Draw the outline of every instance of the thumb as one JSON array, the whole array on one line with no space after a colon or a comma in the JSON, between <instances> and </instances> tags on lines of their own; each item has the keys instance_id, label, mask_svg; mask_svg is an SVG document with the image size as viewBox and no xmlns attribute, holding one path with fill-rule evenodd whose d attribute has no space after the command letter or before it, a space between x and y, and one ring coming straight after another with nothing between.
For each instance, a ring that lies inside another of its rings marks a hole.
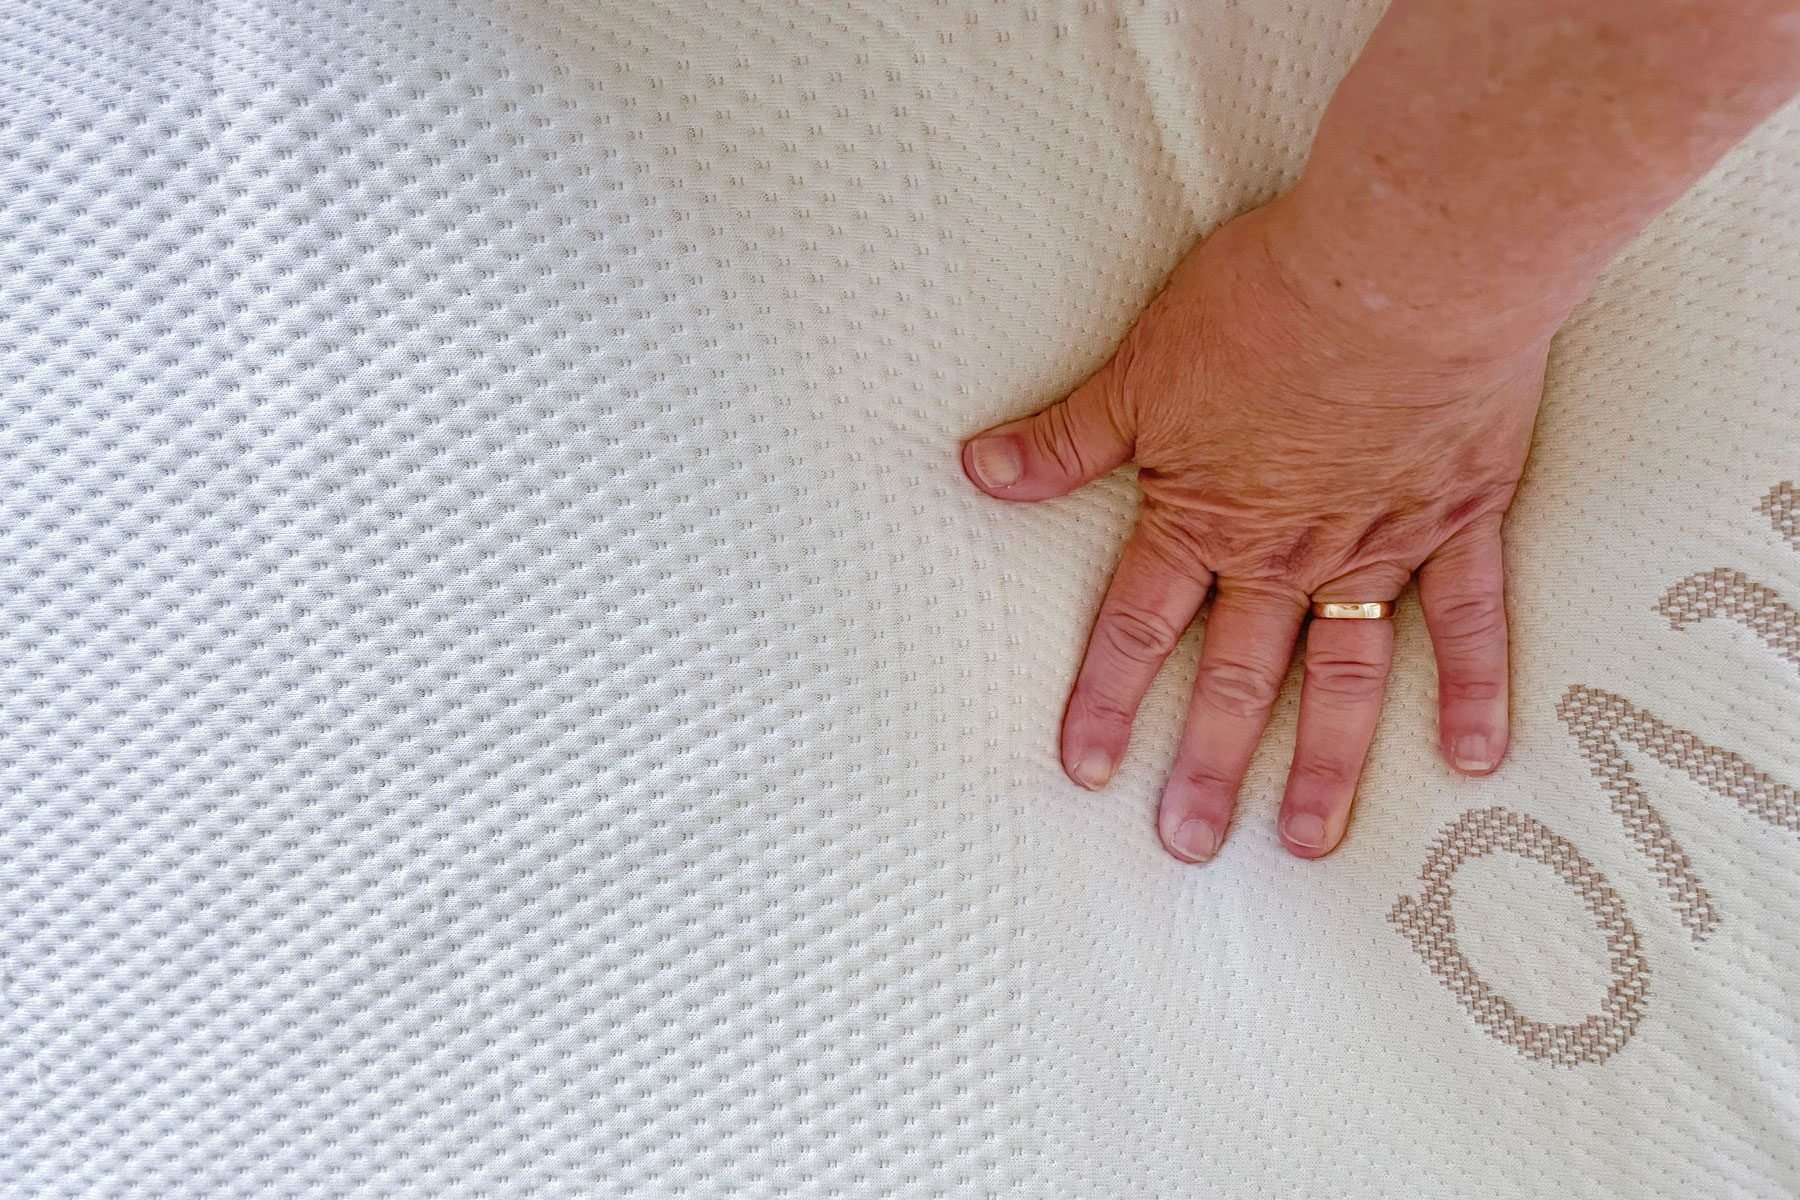
<instances>
[{"instance_id":1,"label":"thumb","mask_svg":"<svg viewBox=\"0 0 1800 1200\"><path fill-rule=\"evenodd\" d=\"M1130 462L1134 450L1123 401L1124 354L1117 354L1065 399L1029 417L1003 424L978 434L963 445L962 462L965 473L983 491L1002 500L1033 501L1061 496Z\"/></svg>"}]
</instances>

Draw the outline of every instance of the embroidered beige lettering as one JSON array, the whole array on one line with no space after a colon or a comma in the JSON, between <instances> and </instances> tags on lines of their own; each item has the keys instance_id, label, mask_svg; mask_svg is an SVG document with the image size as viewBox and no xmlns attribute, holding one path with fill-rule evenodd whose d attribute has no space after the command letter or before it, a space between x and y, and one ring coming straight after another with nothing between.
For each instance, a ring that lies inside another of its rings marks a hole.
<instances>
[{"instance_id":1,"label":"embroidered beige lettering","mask_svg":"<svg viewBox=\"0 0 1800 1200\"><path fill-rule=\"evenodd\" d=\"M1442 832L1424 862L1419 878L1426 885L1418 897L1401 896L1388 918L1405 935L1428 968L1488 1033L1532 1058L1562 1066L1603 1062L1624 1046L1642 1019L1650 974L1638 933L1626 913L1625 903L1596 867L1570 842L1533 818L1501 807L1469 811ZM1580 897L1606 939L1610 979L1599 1009L1578 1023L1554 1024L1527 1017L1482 979L1458 945L1452 904L1456 871L1469 860L1504 850L1548 866Z\"/></svg>"}]
</instances>

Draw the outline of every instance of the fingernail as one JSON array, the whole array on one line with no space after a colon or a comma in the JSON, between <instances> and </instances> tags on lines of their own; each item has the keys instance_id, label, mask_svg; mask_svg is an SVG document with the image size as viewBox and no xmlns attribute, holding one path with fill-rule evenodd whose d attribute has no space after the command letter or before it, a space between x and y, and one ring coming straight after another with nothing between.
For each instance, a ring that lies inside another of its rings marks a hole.
<instances>
[{"instance_id":1,"label":"fingernail","mask_svg":"<svg viewBox=\"0 0 1800 1200\"><path fill-rule=\"evenodd\" d=\"M1023 460L1013 438L1007 435L980 436L971 443L970 460L972 470L980 483L989 488L1005 488L1017 482L1023 471Z\"/></svg>"},{"instance_id":2,"label":"fingernail","mask_svg":"<svg viewBox=\"0 0 1800 1200\"><path fill-rule=\"evenodd\" d=\"M1286 838L1292 845L1309 850L1325 850L1327 846L1325 821L1314 814L1301 813L1290 816L1285 823Z\"/></svg>"},{"instance_id":3,"label":"fingernail","mask_svg":"<svg viewBox=\"0 0 1800 1200\"><path fill-rule=\"evenodd\" d=\"M1468 772L1487 772L1495 766L1486 736L1478 733L1462 734L1455 738L1452 747L1452 760L1456 769Z\"/></svg>"},{"instance_id":4,"label":"fingernail","mask_svg":"<svg viewBox=\"0 0 1800 1200\"><path fill-rule=\"evenodd\" d=\"M1074 766L1071 773L1077 782L1090 789L1098 789L1104 787L1109 780L1113 771L1112 764L1104 755L1095 753L1082 758Z\"/></svg>"},{"instance_id":5,"label":"fingernail","mask_svg":"<svg viewBox=\"0 0 1800 1200\"><path fill-rule=\"evenodd\" d=\"M1212 825L1200 819L1191 819L1182 823L1173 835L1171 847L1178 855L1192 862L1206 862L1212 859L1218 850L1220 839Z\"/></svg>"}]
</instances>

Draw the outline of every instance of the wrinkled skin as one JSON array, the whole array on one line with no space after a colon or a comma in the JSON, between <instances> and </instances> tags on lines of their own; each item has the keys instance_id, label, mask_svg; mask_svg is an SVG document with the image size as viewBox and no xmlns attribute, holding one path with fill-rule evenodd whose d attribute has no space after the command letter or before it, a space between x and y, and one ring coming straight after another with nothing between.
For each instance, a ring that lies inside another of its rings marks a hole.
<instances>
[{"instance_id":1,"label":"wrinkled skin","mask_svg":"<svg viewBox=\"0 0 1800 1200\"><path fill-rule=\"evenodd\" d=\"M962 448L965 471L988 495L1017 502L1057 497L1135 460L1144 497L1137 525L1103 601L1063 720L1063 768L1083 787L1102 788L1123 758L1137 706L1166 657L1212 593L1194 692L1157 821L1163 845L1184 862L1208 861L1223 843L1242 778L1278 692L1311 600L1394 600L1414 573L1438 660L1440 748L1455 770L1482 775L1497 768L1507 748L1507 657L1499 528L1526 460L1550 332L1523 344L1451 349L1397 333L1383 300L1333 278L1309 278L1283 257L1284 215L1280 201L1226 224L1185 258L1106 364L1063 402L975 437ZM1278 826L1285 846L1304 858L1325 856L1344 838L1358 778L1376 725L1393 649L1389 620L1313 620L1308 631L1299 730Z\"/></svg>"}]
</instances>

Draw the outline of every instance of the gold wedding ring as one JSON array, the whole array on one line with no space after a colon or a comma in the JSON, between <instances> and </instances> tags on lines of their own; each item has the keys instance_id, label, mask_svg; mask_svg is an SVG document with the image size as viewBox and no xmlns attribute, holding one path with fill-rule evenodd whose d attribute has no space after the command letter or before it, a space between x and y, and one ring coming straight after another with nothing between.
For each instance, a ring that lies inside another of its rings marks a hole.
<instances>
[{"instance_id":1,"label":"gold wedding ring","mask_svg":"<svg viewBox=\"0 0 1800 1200\"><path fill-rule=\"evenodd\" d=\"M1314 618L1364 620L1391 618L1395 606L1390 602L1314 602L1310 608Z\"/></svg>"}]
</instances>

